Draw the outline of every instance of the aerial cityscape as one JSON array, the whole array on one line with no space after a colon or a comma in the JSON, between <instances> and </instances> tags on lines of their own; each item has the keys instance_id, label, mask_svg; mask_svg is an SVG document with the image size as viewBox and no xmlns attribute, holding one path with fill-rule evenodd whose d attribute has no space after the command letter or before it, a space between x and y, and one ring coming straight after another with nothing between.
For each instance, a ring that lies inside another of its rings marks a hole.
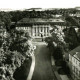
<instances>
[{"instance_id":1,"label":"aerial cityscape","mask_svg":"<svg viewBox=\"0 0 80 80\"><path fill-rule=\"evenodd\" d=\"M76 7L74 8L32 8L20 10L10 10L10 8L7 12L6 9L1 9L0 12L0 80L80 80L80 7Z\"/></svg>"}]
</instances>

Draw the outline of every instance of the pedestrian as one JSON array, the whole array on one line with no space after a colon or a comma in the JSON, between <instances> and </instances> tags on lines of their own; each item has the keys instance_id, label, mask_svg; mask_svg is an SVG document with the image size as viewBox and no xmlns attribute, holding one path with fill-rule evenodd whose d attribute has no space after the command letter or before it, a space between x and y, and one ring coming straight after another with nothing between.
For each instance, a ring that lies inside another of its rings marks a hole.
<instances>
[{"instance_id":1,"label":"pedestrian","mask_svg":"<svg viewBox=\"0 0 80 80\"><path fill-rule=\"evenodd\" d=\"M42 41L43 43L43 34L41 34Z\"/></svg>"}]
</instances>

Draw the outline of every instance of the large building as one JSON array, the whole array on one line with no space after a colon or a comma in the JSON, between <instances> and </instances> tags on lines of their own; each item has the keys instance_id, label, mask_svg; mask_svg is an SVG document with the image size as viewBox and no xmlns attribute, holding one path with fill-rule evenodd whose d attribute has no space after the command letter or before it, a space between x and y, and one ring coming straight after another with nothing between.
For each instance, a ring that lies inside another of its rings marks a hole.
<instances>
[{"instance_id":1,"label":"large building","mask_svg":"<svg viewBox=\"0 0 80 80\"><path fill-rule=\"evenodd\" d=\"M73 50L69 52L69 64L71 72L71 74L74 80L80 80L80 46L79 46Z\"/></svg>"},{"instance_id":2,"label":"large building","mask_svg":"<svg viewBox=\"0 0 80 80\"><path fill-rule=\"evenodd\" d=\"M39 38L43 37L44 38L48 36L50 36L50 30L53 26L54 28L54 25L57 25L62 27L65 26L65 21L64 21L61 19L56 19L50 18L50 19L36 18L25 18L21 19L20 21L18 21L16 29L19 29L17 30L22 29L28 31L33 38Z\"/></svg>"}]
</instances>

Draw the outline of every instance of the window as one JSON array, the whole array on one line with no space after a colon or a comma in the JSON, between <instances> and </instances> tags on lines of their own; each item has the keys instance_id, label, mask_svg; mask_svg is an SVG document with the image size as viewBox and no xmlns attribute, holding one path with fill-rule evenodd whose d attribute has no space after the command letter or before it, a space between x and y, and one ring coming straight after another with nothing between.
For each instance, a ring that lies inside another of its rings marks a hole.
<instances>
[{"instance_id":1,"label":"window","mask_svg":"<svg viewBox=\"0 0 80 80\"><path fill-rule=\"evenodd\" d=\"M46 36L46 27L44 27L44 36Z\"/></svg>"},{"instance_id":2,"label":"window","mask_svg":"<svg viewBox=\"0 0 80 80\"><path fill-rule=\"evenodd\" d=\"M75 79L75 75L73 75L74 80Z\"/></svg>"},{"instance_id":3,"label":"window","mask_svg":"<svg viewBox=\"0 0 80 80\"><path fill-rule=\"evenodd\" d=\"M78 71L78 77L79 75L79 69Z\"/></svg>"},{"instance_id":4,"label":"window","mask_svg":"<svg viewBox=\"0 0 80 80\"><path fill-rule=\"evenodd\" d=\"M72 69L74 73L75 71L75 66L72 66Z\"/></svg>"},{"instance_id":5,"label":"window","mask_svg":"<svg viewBox=\"0 0 80 80\"><path fill-rule=\"evenodd\" d=\"M75 74L76 72L76 67L74 70Z\"/></svg>"},{"instance_id":6,"label":"window","mask_svg":"<svg viewBox=\"0 0 80 80\"><path fill-rule=\"evenodd\" d=\"M76 67L76 73L78 76L78 69Z\"/></svg>"}]
</instances>

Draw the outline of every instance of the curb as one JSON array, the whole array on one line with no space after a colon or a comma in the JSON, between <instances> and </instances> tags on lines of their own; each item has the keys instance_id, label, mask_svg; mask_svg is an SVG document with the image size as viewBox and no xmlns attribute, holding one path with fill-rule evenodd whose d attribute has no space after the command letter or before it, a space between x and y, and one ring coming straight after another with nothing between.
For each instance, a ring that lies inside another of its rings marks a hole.
<instances>
[{"instance_id":1,"label":"curb","mask_svg":"<svg viewBox=\"0 0 80 80\"><path fill-rule=\"evenodd\" d=\"M26 80L31 80L32 78L35 66L35 57L33 53L31 57L32 59L32 61L30 69L28 76Z\"/></svg>"},{"instance_id":2,"label":"curb","mask_svg":"<svg viewBox=\"0 0 80 80\"><path fill-rule=\"evenodd\" d=\"M62 80L60 76L57 71L57 69L55 65L54 59L52 55L52 52L51 55L51 61L52 69L56 78L56 80ZM53 78L53 80L54 80L54 79Z\"/></svg>"}]
</instances>

